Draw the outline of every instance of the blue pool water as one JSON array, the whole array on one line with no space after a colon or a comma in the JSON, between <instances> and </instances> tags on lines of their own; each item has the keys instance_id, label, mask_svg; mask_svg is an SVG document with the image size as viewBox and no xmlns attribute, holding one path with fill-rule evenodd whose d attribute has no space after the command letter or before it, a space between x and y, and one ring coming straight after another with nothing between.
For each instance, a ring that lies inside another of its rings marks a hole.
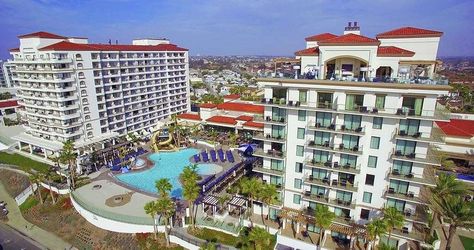
<instances>
[{"instance_id":1,"label":"blue pool water","mask_svg":"<svg viewBox=\"0 0 474 250\"><path fill-rule=\"evenodd\" d=\"M182 187L178 177L184 168L184 167L191 164L189 160L193 155L200 152L196 149L191 148L173 152L166 152L154 153L149 156L149 159L154 162L154 166L151 168L143 171L121 174L117 175L117 178L128 185L150 193L156 193L155 181L162 178L168 178L173 187L171 193L171 197L181 198L182 194ZM202 175L207 175L214 174L221 171L223 167L213 164L198 164L198 173Z\"/></svg>"}]
</instances>

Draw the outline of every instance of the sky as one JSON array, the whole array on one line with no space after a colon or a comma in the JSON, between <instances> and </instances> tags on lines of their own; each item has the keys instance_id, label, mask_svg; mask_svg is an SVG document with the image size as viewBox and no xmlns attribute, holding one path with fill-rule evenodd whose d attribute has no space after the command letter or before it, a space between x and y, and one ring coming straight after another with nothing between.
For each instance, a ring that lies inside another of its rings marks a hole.
<instances>
[{"instance_id":1,"label":"sky","mask_svg":"<svg viewBox=\"0 0 474 250\"><path fill-rule=\"evenodd\" d=\"M172 43L189 49L191 55L292 55L296 51L305 48L304 38L311 35L327 32L341 34L348 21L359 21L362 35L373 37L378 33L404 26L410 26L443 31L438 56L474 56L474 0L285 0L153 0L0 0L0 58L9 58L8 49L18 47L19 43L17 36L38 31L46 31L61 35L87 37L91 43L105 43L118 40L120 44L129 44L135 38L153 37L170 39Z\"/></svg>"}]
</instances>

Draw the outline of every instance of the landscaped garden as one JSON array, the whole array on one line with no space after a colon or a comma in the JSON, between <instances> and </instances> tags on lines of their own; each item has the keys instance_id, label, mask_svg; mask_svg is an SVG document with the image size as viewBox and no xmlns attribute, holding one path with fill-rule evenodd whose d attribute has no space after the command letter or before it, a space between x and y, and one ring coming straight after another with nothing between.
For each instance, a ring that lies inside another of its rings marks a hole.
<instances>
[{"instance_id":1,"label":"landscaped garden","mask_svg":"<svg viewBox=\"0 0 474 250\"><path fill-rule=\"evenodd\" d=\"M472 238L467 237L463 236L460 235L459 237L465 249L466 250L473 250L474 248L474 239Z\"/></svg>"},{"instance_id":2,"label":"landscaped garden","mask_svg":"<svg viewBox=\"0 0 474 250\"><path fill-rule=\"evenodd\" d=\"M50 169L50 165L40 162L36 161L16 153L12 154L7 153L3 152L0 152L0 163L12 165L16 165L17 166L23 170L28 171L32 169L37 171L40 172L46 172Z\"/></svg>"},{"instance_id":3,"label":"landscaped garden","mask_svg":"<svg viewBox=\"0 0 474 250\"><path fill-rule=\"evenodd\" d=\"M263 229L258 227L254 227L253 229L247 228L246 227L241 230L238 237L218 231L206 228L200 228L198 227L194 229L189 228L187 232L196 237L207 241L211 243L217 244L221 244L235 247L241 249L273 249L276 242L276 236L270 234Z\"/></svg>"},{"instance_id":4,"label":"landscaped garden","mask_svg":"<svg viewBox=\"0 0 474 250\"><path fill-rule=\"evenodd\" d=\"M10 195L10 196L15 197L28 187L30 183L29 180L27 176L14 171L4 169L0 169L0 182L4 183L4 186L6 190Z\"/></svg>"}]
</instances>

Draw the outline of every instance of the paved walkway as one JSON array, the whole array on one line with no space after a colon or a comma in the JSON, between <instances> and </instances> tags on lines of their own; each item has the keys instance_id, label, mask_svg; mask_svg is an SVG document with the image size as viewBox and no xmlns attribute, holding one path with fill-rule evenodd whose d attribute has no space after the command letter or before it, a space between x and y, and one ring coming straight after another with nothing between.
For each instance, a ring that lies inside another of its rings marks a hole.
<instances>
[{"instance_id":1,"label":"paved walkway","mask_svg":"<svg viewBox=\"0 0 474 250\"><path fill-rule=\"evenodd\" d=\"M49 249L71 249L72 245L64 241L64 240L52 233L44 230L33 224L25 220L22 215L14 199L8 195L3 185L0 183L0 200L7 202L7 207L9 211L8 217L9 221L6 223L18 231L36 241L43 245Z\"/></svg>"}]
</instances>

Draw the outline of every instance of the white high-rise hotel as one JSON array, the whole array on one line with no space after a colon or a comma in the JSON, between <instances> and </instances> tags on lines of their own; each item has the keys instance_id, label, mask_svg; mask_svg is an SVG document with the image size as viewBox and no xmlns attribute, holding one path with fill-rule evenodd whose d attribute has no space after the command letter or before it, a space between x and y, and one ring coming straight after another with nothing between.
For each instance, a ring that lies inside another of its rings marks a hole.
<instances>
[{"instance_id":1,"label":"white high-rise hotel","mask_svg":"<svg viewBox=\"0 0 474 250\"><path fill-rule=\"evenodd\" d=\"M78 145L85 145L118 135L151 128L160 120L175 114L186 112L190 108L188 76L188 50L169 43L167 39L143 39L133 40L133 45L89 44L87 38L66 37L44 32L38 32L19 36L20 48L10 50L15 68L19 102L25 108L21 115L27 123L26 133L15 137L23 148L28 145L32 148L40 148L46 155L61 148L64 141L73 140Z\"/></svg>"},{"instance_id":2,"label":"white high-rise hotel","mask_svg":"<svg viewBox=\"0 0 474 250\"><path fill-rule=\"evenodd\" d=\"M424 237L422 233L428 222L426 209L428 188L435 183L433 167L439 164L431 154L432 143L442 143L433 127L433 121L449 119L437 104L437 96L447 94L449 89L445 82L435 79L436 56L441 32L407 27L379 34L376 39L361 36L358 26L348 25L344 35L337 36L327 33L307 38L307 49L296 52L297 59L301 60L301 75L296 79L286 78L281 73L279 78L258 79L264 90L264 131L263 146L255 154L263 158L263 167L254 168L266 182L281 186L281 205L269 207L269 217L273 219L285 213L286 228L293 217L297 234L303 230L319 232L310 219L316 204L326 204L338 217L330 230L333 236L349 237L349 232L356 232L355 227L381 215L381 208L389 206L395 207L405 215L404 229L393 231L392 242L402 248L411 242L423 242ZM279 243L302 249L311 246L298 240L288 241ZM308 218L303 224L295 211L301 211L301 216ZM294 238L306 239L302 235Z\"/></svg>"}]
</instances>

